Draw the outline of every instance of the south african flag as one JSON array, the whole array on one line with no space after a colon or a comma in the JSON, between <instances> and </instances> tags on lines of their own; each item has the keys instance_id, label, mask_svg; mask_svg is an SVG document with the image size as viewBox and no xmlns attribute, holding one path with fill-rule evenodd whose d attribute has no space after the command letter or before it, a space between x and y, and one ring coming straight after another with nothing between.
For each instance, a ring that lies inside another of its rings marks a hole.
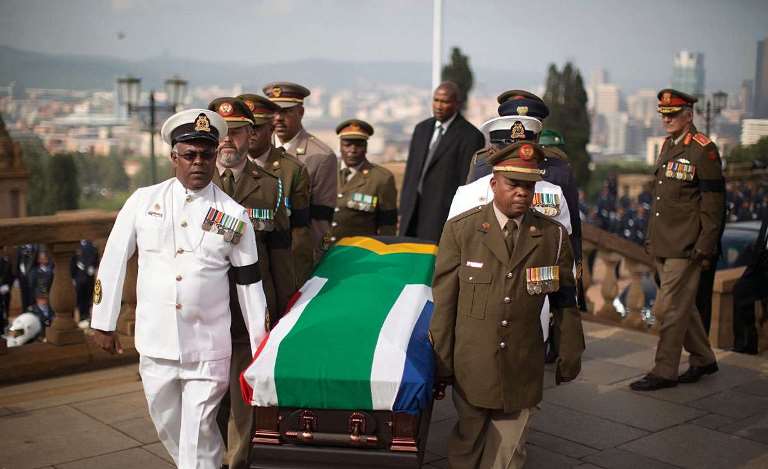
<instances>
[{"instance_id":1,"label":"south african flag","mask_svg":"<svg viewBox=\"0 0 768 469\"><path fill-rule=\"evenodd\" d=\"M289 311L262 342L252 363L241 375L243 398L255 406L269 406L358 410L383 410L417 412L427 407L431 394L434 366L433 352L427 335L433 306L431 288L437 246L407 238L389 238L351 237L342 239L328 251L311 278L302 287Z\"/></svg>"}]
</instances>

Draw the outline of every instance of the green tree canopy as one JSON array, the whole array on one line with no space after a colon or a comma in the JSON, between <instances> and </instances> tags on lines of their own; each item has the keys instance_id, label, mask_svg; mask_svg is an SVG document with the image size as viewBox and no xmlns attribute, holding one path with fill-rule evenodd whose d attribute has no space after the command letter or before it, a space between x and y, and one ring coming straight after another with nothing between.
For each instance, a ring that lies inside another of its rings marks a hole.
<instances>
[{"instance_id":1,"label":"green tree canopy","mask_svg":"<svg viewBox=\"0 0 768 469\"><path fill-rule=\"evenodd\" d=\"M451 62L442 67L441 77L443 81L451 81L457 84L461 93L461 109L464 110L467 104L469 94L474 84L474 79L472 71L469 64L469 57L463 54L459 47L453 47L451 53Z\"/></svg>"},{"instance_id":2,"label":"green tree canopy","mask_svg":"<svg viewBox=\"0 0 768 469\"><path fill-rule=\"evenodd\" d=\"M550 110L550 114L544 123L544 127L560 132L563 136L565 141L564 150L568 156L573 169L576 180L579 187L585 187L589 181L590 175L589 165L591 159L586 147L590 138L590 125L587 107L587 95L581 75L578 69L568 61L560 72L555 64L551 64L549 68L546 83L546 90L543 98Z\"/></svg>"},{"instance_id":3,"label":"green tree canopy","mask_svg":"<svg viewBox=\"0 0 768 469\"><path fill-rule=\"evenodd\" d=\"M55 211L64 210L73 210L79 208L80 186L78 179L78 173L74 155L69 153L65 153L51 157L48 174L48 189L50 193L51 201Z\"/></svg>"}]
</instances>

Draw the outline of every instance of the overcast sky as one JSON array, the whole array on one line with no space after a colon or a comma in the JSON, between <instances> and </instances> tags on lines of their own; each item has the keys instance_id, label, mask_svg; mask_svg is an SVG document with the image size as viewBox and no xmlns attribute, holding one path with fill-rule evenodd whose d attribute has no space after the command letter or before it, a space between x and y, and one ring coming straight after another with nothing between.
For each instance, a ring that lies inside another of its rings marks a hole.
<instances>
[{"instance_id":1,"label":"overcast sky","mask_svg":"<svg viewBox=\"0 0 768 469\"><path fill-rule=\"evenodd\" d=\"M252 64L313 58L364 61L431 61L432 0L73 0L0 0L0 45L47 53L99 55L138 59L165 55L209 61L245 61ZM510 0L444 0L444 48L459 46L469 55L473 66L515 70L523 68L543 71L550 62L574 61L587 79L595 68L607 68L613 81L625 86L665 87L670 81L673 56L680 49L704 52L709 92L719 87L734 91L744 78L754 78L756 42L768 36L768 0L642 0L537 0L525 2Z\"/></svg>"}]
</instances>

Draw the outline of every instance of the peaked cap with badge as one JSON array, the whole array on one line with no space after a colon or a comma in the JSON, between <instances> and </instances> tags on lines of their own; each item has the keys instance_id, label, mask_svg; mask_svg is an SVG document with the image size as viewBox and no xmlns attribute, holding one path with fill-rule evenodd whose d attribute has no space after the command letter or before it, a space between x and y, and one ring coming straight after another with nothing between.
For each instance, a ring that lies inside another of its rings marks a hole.
<instances>
[{"instance_id":1,"label":"peaked cap with badge","mask_svg":"<svg viewBox=\"0 0 768 469\"><path fill-rule=\"evenodd\" d=\"M304 99L311 94L310 90L303 86L292 82L272 82L263 87L264 94L272 101L277 104L282 108L288 108L300 105L303 105Z\"/></svg>"},{"instance_id":2,"label":"peaked cap with badge","mask_svg":"<svg viewBox=\"0 0 768 469\"><path fill-rule=\"evenodd\" d=\"M168 118L163 125L161 129L161 136L164 142L172 146L179 142L184 142L194 140L206 140L216 144L228 133L228 124L221 116L211 110L201 109L188 109L177 113Z\"/></svg>"},{"instance_id":3,"label":"peaked cap with badge","mask_svg":"<svg viewBox=\"0 0 768 469\"><path fill-rule=\"evenodd\" d=\"M336 132L342 140L346 139L353 140L368 140L374 133L373 127L368 123L362 120L356 119L348 119L339 124L336 128Z\"/></svg>"},{"instance_id":4,"label":"peaked cap with badge","mask_svg":"<svg viewBox=\"0 0 768 469\"><path fill-rule=\"evenodd\" d=\"M674 89L667 88L660 91L657 95L659 102L657 106L657 111L662 114L671 114L676 113L686 108L690 109L699 100L696 97Z\"/></svg>"},{"instance_id":5,"label":"peaked cap with badge","mask_svg":"<svg viewBox=\"0 0 768 469\"><path fill-rule=\"evenodd\" d=\"M208 106L209 110L217 112L227 123L229 127L233 129L254 124L254 118L253 114L246 104L241 99L233 97L219 97L210 102Z\"/></svg>"},{"instance_id":6,"label":"peaked cap with badge","mask_svg":"<svg viewBox=\"0 0 768 469\"><path fill-rule=\"evenodd\" d=\"M268 98L256 94L248 93L237 95L237 98L243 101L253 114L255 126L261 125L270 122L275 113L281 108Z\"/></svg>"},{"instance_id":7,"label":"peaked cap with badge","mask_svg":"<svg viewBox=\"0 0 768 469\"><path fill-rule=\"evenodd\" d=\"M549 110L547 106L539 96L524 90L510 90L500 94L497 98L497 101L500 105L497 112L501 116L515 115L535 117L540 120L544 120L549 114Z\"/></svg>"},{"instance_id":8,"label":"peaked cap with badge","mask_svg":"<svg viewBox=\"0 0 768 469\"><path fill-rule=\"evenodd\" d=\"M501 174L509 179L536 182L542 180L542 172L539 168L539 163L545 156L543 149L539 145L529 142L517 142L506 147L494 154L489 161L492 166L494 174Z\"/></svg>"}]
</instances>

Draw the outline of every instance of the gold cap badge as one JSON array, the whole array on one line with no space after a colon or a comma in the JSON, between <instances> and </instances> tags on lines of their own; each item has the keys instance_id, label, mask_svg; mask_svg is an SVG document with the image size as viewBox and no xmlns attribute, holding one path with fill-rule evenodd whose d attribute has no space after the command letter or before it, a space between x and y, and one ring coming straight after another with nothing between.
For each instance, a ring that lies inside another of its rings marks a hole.
<instances>
[{"instance_id":1,"label":"gold cap badge","mask_svg":"<svg viewBox=\"0 0 768 469\"><path fill-rule=\"evenodd\" d=\"M223 116L230 116L233 112L233 108L232 104L228 102L223 102L219 107L219 113Z\"/></svg>"},{"instance_id":2,"label":"gold cap badge","mask_svg":"<svg viewBox=\"0 0 768 469\"><path fill-rule=\"evenodd\" d=\"M201 132L199 131L210 132L211 130L210 125L210 121L206 115L201 113L195 121L195 131Z\"/></svg>"},{"instance_id":3,"label":"gold cap badge","mask_svg":"<svg viewBox=\"0 0 768 469\"><path fill-rule=\"evenodd\" d=\"M527 144L522 146L521 145L519 152L520 157L524 160L531 160L534 154L534 150L532 146Z\"/></svg>"},{"instance_id":4,"label":"gold cap badge","mask_svg":"<svg viewBox=\"0 0 768 469\"><path fill-rule=\"evenodd\" d=\"M271 91L271 93L274 98L278 98L281 96L282 92L281 88L278 86L274 86Z\"/></svg>"},{"instance_id":5,"label":"gold cap badge","mask_svg":"<svg viewBox=\"0 0 768 469\"><path fill-rule=\"evenodd\" d=\"M511 131L510 138L515 139L525 139L525 127L521 121L515 121L512 127L511 126Z\"/></svg>"},{"instance_id":6,"label":"gold cap badge","mask_svg":"<svg viewBox=\"0 0 768 469\"><path fill-rule=\"evenodd\" d=\"M528 106L518 106L516 109L517 114L522 116L526 116L528 111Z\"/></svg>"}]
</instances>

